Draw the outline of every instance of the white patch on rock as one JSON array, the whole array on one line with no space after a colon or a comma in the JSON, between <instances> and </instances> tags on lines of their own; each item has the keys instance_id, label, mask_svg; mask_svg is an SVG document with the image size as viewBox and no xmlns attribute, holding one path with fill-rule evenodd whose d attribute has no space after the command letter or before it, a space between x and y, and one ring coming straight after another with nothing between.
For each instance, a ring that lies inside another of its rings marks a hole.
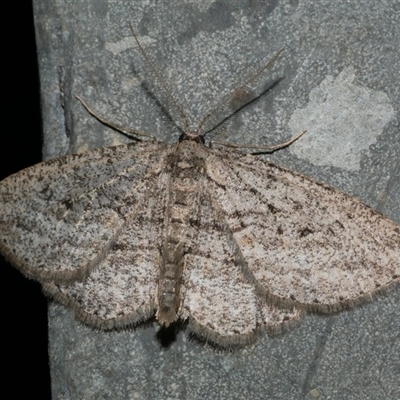
<instances>
[{"instance_id":1,"label":"white patch on rock","mask_svg":"<svg viewBox=\"0 0 400 400\"><path fill-rule=\"evenodd\" d=\"M298 141L291 145L289 149L292 153L303 159L307 159L315 165L329 165L352 171L359 170L361 156L377 139L382 132L385 126L395 115L394 109L389 98L384 92L352 84L356 73L352 67L347 67L335 79L331 76L327 76L325 80L316 88L311 91L309 104L305 108L296 110L291 117L289 124L292 131L296 133L303 129L307 129L307 133Z\"/></svg>"}]
</instances>

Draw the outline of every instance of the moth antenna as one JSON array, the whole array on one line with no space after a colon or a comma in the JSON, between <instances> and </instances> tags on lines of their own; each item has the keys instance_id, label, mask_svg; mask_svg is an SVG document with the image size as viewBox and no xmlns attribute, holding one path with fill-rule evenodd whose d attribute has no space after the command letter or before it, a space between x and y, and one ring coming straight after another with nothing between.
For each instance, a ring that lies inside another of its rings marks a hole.
<instances>
[{"instance_id":1,"label":"moth antenna","mask_svg":"<svg viewBox=\"0 0 400 400\"><path fill-rule=\"evenodd\" d=\"M240 92L250 83L258 77L268 68L273 64L283 51L285 48L281 48L268 62L253 75L246 81L241 85L237 87L219 103L216 107L211 110L204 116L199 125L196 132L200 133L206 121L219 110L229 101L232 99L235 93ZM203 136L205 136L206 132Z\"/></svg>"},{"instance_id":2,"label":"moth antenna","mask_svg":"<svg viewBox=\"0 0 400 400\"><path fill-rule=\"evenodd\" d=\"M148 56L143 47L131 24L129 24L134 38L142 55L156 77L160 83L165 92L173 103L176 108L183 119L184 124L185 128L185 132L189 132L189 122L186 114L182 108L176 100L173 94L169 89L167 85L162 78L160 73L159 73L157 68L154 64L150 57Z\"/></svg>"}]
</instances>

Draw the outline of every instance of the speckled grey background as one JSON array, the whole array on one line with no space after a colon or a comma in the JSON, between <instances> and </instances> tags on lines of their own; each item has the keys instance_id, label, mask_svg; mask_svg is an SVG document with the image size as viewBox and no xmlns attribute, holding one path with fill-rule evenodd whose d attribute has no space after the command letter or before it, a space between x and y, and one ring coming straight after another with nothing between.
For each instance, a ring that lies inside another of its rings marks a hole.
<instances>
[{"instance_id":1,"label":"speckled grey background","mask_svg":"<svg viewBox=\"0 0 400 400\"><path fill-rule=\"evenodd\" d=\"M400 91L398 83L400 67L400 4L395 0L383 2L309 1L176 1L160 2L134 1L45 2L34 1L41 82L46 158L127 141L86 114L74 96L79 93L94 109L109 119L154 135L160 140L174 142L179 133L165 116L156 100L140 85L145 73L142 59L132 41L129 23L133 25L150 55L195 125L200 117L283 46L286 51L260 82L256 95L272 85L272 89L226 122L214 136L237 143L272 144L282 142L303 128L308 129L307 137L292 147L266 157L274 162L310 176L353 195L400 223L400 148L399 119ZM54 399L353 399L400 399L400 290L396 288L361 308L327 317L309 314L298 327L275 339L264 335L254 346L231 352L221 351L188 338L182 327L167 347L157 334L158 326L152 322L124 332L98 332L77 323L69 311L53 302L49 307L50 355Z\"/></svg>"}]
</instances>

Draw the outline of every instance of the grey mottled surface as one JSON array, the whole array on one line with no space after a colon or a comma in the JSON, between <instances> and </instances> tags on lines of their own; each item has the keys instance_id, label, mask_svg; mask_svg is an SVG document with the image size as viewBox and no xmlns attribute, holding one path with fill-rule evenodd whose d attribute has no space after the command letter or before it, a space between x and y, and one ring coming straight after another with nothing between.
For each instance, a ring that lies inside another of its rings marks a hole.
<instances>
[{"instance_id":1,"label":"grey mottled surface","mask_svg":"<svg viewBox=\"0 0 400 400\"><path fill-rule=\"evenodd\" d=\"M73 96L78 93L94 108L109 119L154 134L158 139L173 142L178 134L167 120L154 100L141 86L142 62L130 39L129 22L133 25L146 48L192 118L200 117L216 101L281 47L286 47L283 56L262 82L265 88L284 77L272 90L228 121L218 133L219 138L239 143L274 144L285 140L299 129L309 129L307 142L267 157L278 164L308 175L356 197L400 223L399 107L400 87L396 84L400 67L400 10L397 1L377 2L371 0L360 2L175 2L34 2L42 88L45 138L44 157L48 158L125 141L120 135L105 128L87 114ZM189 339L181 330L169 347L163 347L157 336L157 325L149 324L128 331L107 333L94 331L77 323L70 312L56 304L50 304L50 354L54 399L204 399L314 398L349 399L399 399L400 360L400 291L396 289L365 306L329 317L310 315L296 328L277 338L263 337L253 346L230 353L223 352Z\"/></svg>"}]
</instances>

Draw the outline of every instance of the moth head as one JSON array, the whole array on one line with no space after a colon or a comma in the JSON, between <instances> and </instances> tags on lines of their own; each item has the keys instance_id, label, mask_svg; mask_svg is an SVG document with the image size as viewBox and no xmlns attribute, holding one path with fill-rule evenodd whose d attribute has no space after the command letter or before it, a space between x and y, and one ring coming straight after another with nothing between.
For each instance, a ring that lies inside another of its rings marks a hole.
<instances>
[{"instance_id":1,"label":"moth head","mask_svg":"<svg viewBox=\"0 0 400 400\"><path fill-rule=\"evenodd\" d=\"M204 136L193 132L190 132L186 133L182 133L179 138L179 143L186 140L193 141L197 143L200 143L205 144L205 140Z\"/></svg>"}]
</instances>

